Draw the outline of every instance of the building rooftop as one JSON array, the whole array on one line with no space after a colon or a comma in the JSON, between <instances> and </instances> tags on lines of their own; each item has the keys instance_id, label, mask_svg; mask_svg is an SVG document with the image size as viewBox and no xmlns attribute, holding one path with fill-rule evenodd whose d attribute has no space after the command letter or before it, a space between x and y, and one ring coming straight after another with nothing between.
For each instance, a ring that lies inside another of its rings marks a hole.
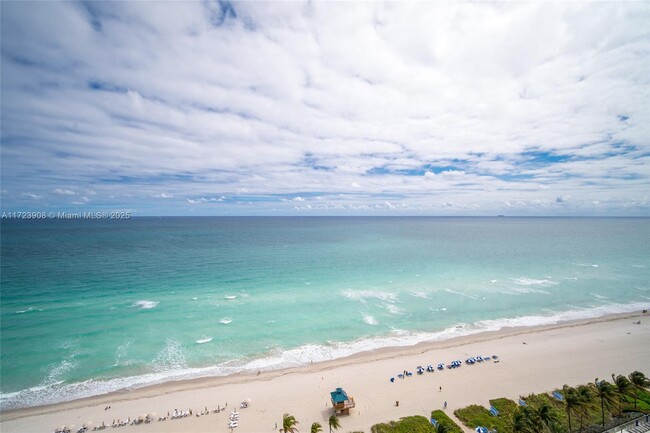
<instances>
[{"instance_id":1,"label":"building rooftop","mask_svg":"<svg viewBox=\"0 0 650 433\"><path fill-rule=\"evenodd\" d=\"M332 400L335 404L342 403L349 400L348 396L345 391L341 388L337 388L336 390L330 393L331 394L331 398Z\"/></svg>"}]
</instances>

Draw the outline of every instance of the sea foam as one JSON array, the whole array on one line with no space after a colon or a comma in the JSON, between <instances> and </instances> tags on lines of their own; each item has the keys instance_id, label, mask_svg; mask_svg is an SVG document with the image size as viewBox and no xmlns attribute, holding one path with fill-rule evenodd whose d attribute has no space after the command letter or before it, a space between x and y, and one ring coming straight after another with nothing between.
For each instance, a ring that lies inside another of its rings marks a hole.
<instances>
[{"instance_id":1,"label":"sea foam","mask_svg":"<svg viewBox=\"0 0 650 433\"><path fill-rule=\"evenodd\" d=\"M600 317L605 315L638 311L648 307L647 303L638 302L630 304L612 304L590 308L579 308L542 315L535 315L479 321L470 325L457 324L436 332L413 332L397 329L385 336L355 340L350 342L331 342L324 344L310 344L287 350L277 349L255 359L242 359L208 367L188 368L179 343L172 340L168 341L158 358L160 370L148 374L104 380L95 379L77 383L64 383L60 381L15 392L0 394L0 409L5 410L67 401L104 394L124 389L134 389L165 382L203 377L223 376L240 372L255 372L261 370L271 370L303 365L314 362L336 359L367 351L388 347L410 346L423 342L441 341L461 336L469 335L511 327L524 327L555 324L565 321Z\"/></svg>"},{"instance_id":2,"label":"sea foam","mask_svg":"<svg viewBox=\"0 0 650 433\"><path fill-rule=\"evenodd\" d=\"M523 278L513 278L514 283L519 285L526 286L537 285L544 286L553 285L557 285L558 283L552 280L548 279L536 279L521 277Z\"/></svg>"},{"instance_id":3,"label":"sea foam","mask_svg":"<svg viewBox=\"0 0 650 433\"><path fill-rule=\"evenodd\" d=\"M368 324L369 325L378 325L378 321L371 315L367 314L362 314L364 323Z\"/></svg>"},{"instance_id":4,"label":"sea foam","mask_svg":"<svg viewBox=\"0 0 650 433\"><path fill-rule=\"evenodd\" d=\"M398 299L398 295L397 293L381 291L365 290L353 290L350 289L341 291L341 294L346 298L352 300L358 301L364 303L369 299L377 299L386 302L396 302Z\"/></svg>"},{"instance_id":5,"label":"sea foam","mask_svg":"<svg viewBox=\"0 0 650 433\"><path fill-rule=\"evenodd\" d=\"M131 305L134 307L138 307L141 309L152 309L156 307L159 303L158 301L144 300L140 300Z\"/></svg>"},{"instance_id":6,"label":"sea foam","mask_svg":"<svg viewBox=\"0 0 650 433\"><path fill-rule=\"evenodd\" d=\"M445 292L456 295L466 297L472 299L477 300L480 298L477 296L473 295L462 292L456 291L452 289L445 289Z\"/></svg>"}]
</instances>

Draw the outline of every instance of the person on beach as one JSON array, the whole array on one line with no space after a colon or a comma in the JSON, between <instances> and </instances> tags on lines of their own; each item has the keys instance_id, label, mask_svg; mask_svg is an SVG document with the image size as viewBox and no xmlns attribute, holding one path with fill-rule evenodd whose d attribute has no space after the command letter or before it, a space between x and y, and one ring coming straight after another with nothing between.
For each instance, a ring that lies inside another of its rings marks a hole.
<instances>
[{"instance_id":1,"label":"person on beach","mask_svg":"<svg viewBox=\"0 0 650 433\"><path fill-rule=\"evenodd\" d=\"M447 407L447 403L445 400L444 405L444 409L448 408Z\"/></svg>"},{"instance_id":2,"label":"person on beach","mask_svg":"<svg viewBox=\"0 0 650 433\"><path fill-rule=\"evenodd\" d=\"M442 391L442 387L440 385L439 390L440 393Z\"/></svg>"}]
</instances>

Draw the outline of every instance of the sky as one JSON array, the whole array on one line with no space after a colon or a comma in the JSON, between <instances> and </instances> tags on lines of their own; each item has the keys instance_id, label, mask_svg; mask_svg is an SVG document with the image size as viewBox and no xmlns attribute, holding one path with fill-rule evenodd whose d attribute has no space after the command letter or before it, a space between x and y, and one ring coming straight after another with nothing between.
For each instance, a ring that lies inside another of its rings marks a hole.
<instances>
[{"instance_id":1,"label":"sky","mask_svg":"<svg viewBox=\"0 0 650 433\"><path fill-rule=\"evenodd\" d=\"M583 215L650 216L650 2L213 2L0 2L1 27L1 208L3 212L42 211L127 211L135 215Z\"/></svg>"}]
</instances>

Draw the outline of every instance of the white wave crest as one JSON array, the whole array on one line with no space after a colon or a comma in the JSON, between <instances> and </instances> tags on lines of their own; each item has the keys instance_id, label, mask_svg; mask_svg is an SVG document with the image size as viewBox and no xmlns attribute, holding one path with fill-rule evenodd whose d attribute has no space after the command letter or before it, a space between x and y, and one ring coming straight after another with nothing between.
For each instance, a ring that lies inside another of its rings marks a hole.
<instances>
[{"instance_id":1,"label":"white wave crest","mask_svg":"<svg viewBox=\"0 0 650 433\"><path fill-rule=\"evenodd\" d=\"M165 347L160 351L152 363L152 367L155 372L161 372L169 370L181 369L187 366L185 351L182 345L177 340L169 339L166 343Z\"/></svg>"},{"instance_id":2,"label":"white wave crest","mask_svg":"<svg viewBox=\"0 0 650 433\"><path fill-rule=\"evenodd\" d=\"M385 304L384 307L390 314L399 315L404 315L405 313L404 309L401 308L393 304Z\"/></svg>"},{"instance_id":3,"label":"white wave crest","mask_svg":"<svg viewBox=\"0 0 650 433\"><path fill-rule=\"evenodd\" d=\"M604 296L597 293L592 292L590 295L596 298L602 300L606 300L611 298Z\"/></svg>"},{"instance_id":4,"label":"white wave crest","mask_svg":"<svg viewBox=\"0 0 650 433\"><path fill-rule=\"evenodd\" d=\"M127 354L129 349L133 342L134 341L129 339L117 347L115 355L115 363L112 365L116 367L119 366L126 366L131 365L135 363L134 361L128 360Z\"/></svg>"},{"instance_id":5,"label":"white wave crest","mask_svg":"<svg viewBox=\"0 0 650 433\"><path fill-rule=\"evenodd\" d=\"M513 278L514 283L520 285L524 286L537 285L547 286L550 285L557 285L558 283L552 280L548 279L542 279L544 280L527 278L523 277L524 278Z\"/></svg>"},{"instance_id":6,"label":"white wave crest","mask_svg":"<svg viewBox=\"0 0 650 433\"><path fill-rule=\"evenodd\" d=\"M367 314L362 314L364 323L368 324L373 326L378 325L378 321L371 315Z\"/></svg>"},{"instance_id":7,"label":"white wave crest","mask_svg":"<svg viewBox=\"0 0 650 433\"><path fill-rule=\"evenodd\" d=\"M365 303L367 299L377 299L386 302L396 302L398 299L398 293L367 290L354 290L348 289L341 291L341 294L348 299L358 301Z\"/></svg>"},{"instance_id":8,"label":"white wave crest","mask_svg":"<svg viewBox=\"0 0 650 433\"><path fill-rule=\"evenodd\" d=\"M541 289L537 289L529 287L514 287L510 289L513 293L518 294L541 294L550 295L551 293L545 290Z\"/></svg>"},{"instance_id":9,"label":"white wave crest","mask_svg":"<svg viewBox=\"0 0 650 433\"><path fill-rule=\"evenodd\" d=\"M205 337L204 335L204 337L196 341L197 344L204 344L209 342L212 341L213 338L211 337Z\"/></svg>"},{"instance_id":10,"label":"white wave crest","mask_svg":"<svg viewBox=\"0 0 650 433\"><path fill-rule=\"evenodd\" d=\"M462 292L457 291L450 289L446 289L444 290L448 293L457 295L465 297L476 300L480 299L479 298L478 296L473 295Z\"/></svg>"},{"instance_id":11,"label":"white wave crest","mask_svg":"<svg viewBox=\"0 0 650 433\"><path fill-rule=\"evenodd\" d=\"M232 322L232 318L228 317L226 317L219 320L219 323L221 323L225 325L230 324Z\"/></svg>"},{"instance_id":12,"label":"white wave crest","mask_svg":"<svg viewBox=\"0 0 650 433\"><path fill-rule=\"evenodd\" d=\"M257 359L233 361L209 367L195 368L185 368L183 362L168 362L169 369L142 375L104 380L92 380L76 383L67 384L59 382L31 388L16 392L0 394L0 409L5 410L69 401L108 393L124 389L134 389L165 382L203 377L223 376L240 372L255 372L261 370L270 370L305 365L309 363L334 359L385 347L408 346L427 341L440 341L452 338L510 327L523 327L554 324L566 321L593 318L610 314L627 313L649 308L647 301L628 304L613 304L590 308L575 308L559 312L550 312L546 315L538 315L480 321L470 325L458 324L437 332L417 333L397 329L385 336L348 342L332 342L322 345L312 344L286 350L278 349ZM169 342L159 357L164 358L181 346L175 342Z\"/></svg>"},{"instance_id":13,"label":"white wave crest","mask_svg":"<svg viewBox=\"0 0 650 433\"><path fill-rule=\"evenodd\" d=\"M417 291L415 292L410 292L409 294L414 297L418 298L427 299L431 299L426 292L421 291Z\"/></svg>"},{"instance_id":14,"label":"white wave crest","mask_svg":"<svg viewBox=\"0 0 650 433\"><path fill-rule=\"evenodd\" d=\"M17 314L22 314L30 312L38 312L45 311L42 309L37 309L33 307L29 307L25 310L21 310L14 312Z\"/></svg>"},{"instance_id":15,"label":"white wave crest","mask_svg":"<svg viewBox=\"0 0 650 433\"><path fill-rule=\"evenodd\" d=\"M140 300L131 305L134 307L138 307L141 309L152 309L156 307L159 303L159 301L144 300Z\"/></svg>"}]
</instances>

